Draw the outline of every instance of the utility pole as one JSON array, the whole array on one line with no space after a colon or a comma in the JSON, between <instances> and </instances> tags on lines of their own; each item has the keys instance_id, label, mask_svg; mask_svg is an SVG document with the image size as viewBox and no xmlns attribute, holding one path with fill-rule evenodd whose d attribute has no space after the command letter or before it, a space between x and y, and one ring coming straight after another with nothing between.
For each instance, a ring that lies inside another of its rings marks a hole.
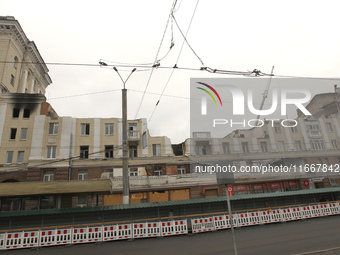
<instances>
[{"instance_id":1,"label":"utility pole","mask_svg":"<svg viewBox=\"0 0 340 255\"><path fill-rule=\"evenodd\" d=\"M128 150L127 126L127 91L126 86L125 88L126 83L132 74L134 72L138 69L134 68L128 76L124 81L116 67L112 67L116 71L120 78L123 83L122 96L122 126L123 154L122 162L123 172L123 204L129 204L129 176L128 161L129 157ZM108 66L105 62L99 61L100 66Z\"/></svg>"},{"instance_id":2,"label":"utility pole","mask_svg":"<svg viewBox=\"0 0 340 255\"><path fill-rule=\"evenodd\" d=\"M229 192L232 192L232 188L231 183L235 183L234 178L234 173L232 172L217 172L216 174L217 184L221 184L225 185L226 194L229 219L231 228L232 235L232 239L234 251L234 255L238 255L237 251L236 240L234 230L234 222L231 209L230 195ZM232 162L227 160L220 160L218 164L222 166L228 166L232 165Z\"/></svg>"},{"instance_id":3,"label":"utility pole","mask_svg":"<svg viewBox=\"0 0 340 255\"><path fill-rule=\"evenodd\" d=\"M232 237L233 244L234 248L234 254L236 255L238 254L237 251L236 241L235 236L233 223L234 221L232 216L231 207L230 198L229 194L228 185L225 185L226 191L227 203L228 209L228 213L231 227Z\"/></svg>"},{"instance_id":4,"label":"utility pole","mask_svg":"<svg viewBox=\"0 0 340 255\"><path fill-rule=\"evenodd\" d=\"M123 146L123 157L122 161L123 169L123 204L129 204L129 179L128 160L129 156L128 154L128 150L127 129L127 91L125 87L125 85L132 73L136 71L136 68L134 68L126 79L125 82L122 78L116 67L112 68L116 71L123 83L122 96L122 117L123 121L122 126L123 132L122 130Z\"/></svg>"},{"instance_id":5,"label":"utility pole","mask_svg":"<svg viewBox=\"0 0 340 255\"><path fill-rule=\"evenodd\" d=\"M68 176L68 180L71 180L72 176L72 159L73 153L72 155L73 148L72 143L73 145L73 136L71 132L70 137L70 143L69 158L69 163Z\"/></svg>"}]
</instances>

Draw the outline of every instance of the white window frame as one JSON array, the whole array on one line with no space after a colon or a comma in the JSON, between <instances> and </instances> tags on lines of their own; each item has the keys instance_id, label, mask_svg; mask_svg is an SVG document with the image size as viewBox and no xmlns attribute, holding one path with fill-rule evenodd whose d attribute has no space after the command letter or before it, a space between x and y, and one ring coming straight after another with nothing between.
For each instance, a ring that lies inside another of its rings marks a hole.
<instances>
[{"instance_id":1,"label":"white window frame","mask_svg":"<svg viewBox=\"0 0 340 255\"><path fill-rule=\"evenodd\" d=\"M138 176L138 168L130 168L129 171L129 176Z\"/></svg>"},{"instance_id":2,"label":"white window frame","mask_svg":"<svg viewBox=\"0 0 340 255\"><path fill-rule=\"evenodd\" d=\"M88 180L88 170L79 170L78 173L78 180Z\"/></svg>"},{"instance_id":3,"label":"white window frame","mask_svg":"<svg viewBox=\"0 0 340 255\"><path fill-rule=\"evenodd\" d=\"M43 180L45 182L54 181L54 172L52 171L47 171L44 173Z\"/></svg>"},{"instance_id":4,"label":"white window frame","mask_svg":"<svg viewBox=\"0 0 340 255\"><path fill-rule=\"evenodd\" d=\"M21 128L21 133L20 140L26 140L27 138L28 128Z\"/></svg>"},{"instance_id":5,"label":"white window frame","mask_svg":"<svg viewBox=\"0 0 340 255\"><path fill-rule=\"evenodd\" d=\"M13 162L13 158L14 152L12 151L7 151L6 162L6 164L12 164Z\"/></svg>"},{"instance_id":6,"label":"white window frame","mask_svg":"<svg viewBox=\"0 0 340 255\"><path fill-rule=\"evenodd\" d=\"M60 123L49 123L49 135L56 135L58 134L59 124Z\"/></svg>"},{"instance_id":7,"label":"white window frame","mask_svg":"<svg viewBox=\"0 0 340 255\"><path fill-rule=\"evenodd\" d=\"M17 163L20 164L24 162L24 151L18 151L18 154Z\"/></svg>"},{"instance_id":8,"label":"white window frame","mask_svg":"<svg viewBox=\"0 0 340 255\"><path fill-rule=\"evenodd\" d=\"M88 123L81 123L81 135L84 136L89 136L90 134L90 124Z\"/></svg>"},{"instance_id":9,"label":"white window frame","mask_svg":"<svg viewBox=\"0 0 340 255\"><path fill-rule=\"evenodd\" d=\"M129 145L129 157L132 158L138 157L138 149L137 145Z\"/></svg>"},{"instance_id":10,"label":"white window frame","mask_svg":"<svg viewBox=\"0 0 340 255\"><path fill-rule=\"evenodd\" d=\"M129 129L128 127L129 131L137 131L137 123L129 123Z\"/></svg>"},{"instance_id":11,"label":"white window frame","mask_svg":"<svg viewBox=\"0 0 340 255\"><path fill-rule=\"evenodd\" d=\"M50 159L55 159L56 157L56 146L47 146L47 157L45 158Z\"/></svg>"},{"instance_id":12,"label":"white window frame","mask_svg":"<svg viewBox=\"0 0 340 255\"><path fill-rule=\"evenodd\" d=\"M163 174L163 172L162 167L155 167L154 170L154 176L162 176Z\"/></svg>"},{"instance_id":13,"label":"white window frame","mask_svg":"<svg viewBox=\"0 0 340 255\"><path fill-rule=\"evenodd\" d=\"M177 169L177 173L178 175L182 175L186 173L185 171L185 167L183 166L178 166Z\"/></svg>"},{"instance_id":14,"label":"white window frame","mask_svg":"<svg viewBox=\"0 0 340 255\"><path fill-rule=\"evenodd\" d=\"M153 146L153 156L161 156L161 144L153 144L152 148Z\"/></svg>"},{"instance_id":15,"label":"white window frame","mask_svg":"<svg viewBox=\"0 0 340 255\"><path fill-rule=\"evenodd\" d=\"M114 135L114 123L106 123L105 126L105 135L112 136Z\"/></svg>"}]
</instances>

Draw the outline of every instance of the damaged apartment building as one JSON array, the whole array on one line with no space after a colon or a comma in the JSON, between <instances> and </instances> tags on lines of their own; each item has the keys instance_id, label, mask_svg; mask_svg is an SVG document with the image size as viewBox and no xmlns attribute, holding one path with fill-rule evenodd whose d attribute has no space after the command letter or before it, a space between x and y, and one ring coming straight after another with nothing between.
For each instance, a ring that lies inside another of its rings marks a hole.
<instances>
[{"instance_id":1,"label":"damaged apartment building","mask_svg":"<svg viewBox=\"0 0 340 255\"><path fill-rule=\"evenodd\" d=\"M45 91L52 81L48 74L48 69L34 42L29 40L15 17L0 17L0 211L8 211L113 205L122 204L123 199L122 194L122 118L83 118L61 117L46 100ZM212 138L209 132L195 133L183 143L174 145L167 136L152 136L149 132L146 119L128 120L128 135L130 190L130 203L139 203L169 201L221 196L225 195L225 185L218 185L215 178L203 176L197 177L192 171L192 162L198 159L208 161L213 157L218 160L229 160L237 167L264 164L325 164L334 167L340 163L339 153L340 125L336 93L328 93L315 96L307 107L314 116L307 117L300 114L297 119L299 126L289 129L266 124L261 127L245 130L236 130L222 138ZM244 173L235 175L235 182L232 186L234 195L245 194L289 191L293 190L339 186L339 176L335 173L328 173L323 176L287 175L258 175Z\"/></svg>"}]
</instances>

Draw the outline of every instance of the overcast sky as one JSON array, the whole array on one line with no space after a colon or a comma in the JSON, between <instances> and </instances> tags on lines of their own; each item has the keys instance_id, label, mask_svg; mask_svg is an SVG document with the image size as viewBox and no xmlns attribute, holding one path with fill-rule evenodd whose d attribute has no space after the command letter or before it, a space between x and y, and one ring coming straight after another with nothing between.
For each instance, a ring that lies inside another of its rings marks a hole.
<instances>
[{"instance_id":1,"label":"overcast sky","mask_svg":"<svg viewBox=\"0 0 340 255\"><path fill-rule=\"evenodd\" d=\"M173 67L179 57L177 67L199 68L203 66L198 57L202 60L204 65L216 69L245 71L257 69L268 74L275 65L274 74L309 77L339 77L340 64L339 1L247 1L201 0L198 4L187 38L197 57L185 43L180 55L183 38L174 22L168 25L158 58L164 57L170 48L172 35L175 44L169 53L160 63L162 67ZM0 16L14 16L20 23L28 38L35 42L46 63L73 63L96 64L103 58L109 65L114 62L140 64L154 62L158 51L172 5L174 0L133 0L117 1L111 0L83 1L3 0L1 4ZM230 77L229 76L196 71L176 70L169 80L172 69L155 69L151 78L142 105L141 100L150 75L150 69L138 68L138 72L133 73L126 85L128 91L128 119L147 118L151 135L158 136L167 135L173 143L183 142L189 135L189 114L190 78ZM121 95L122 83L115 70L96 67L57 65L48 65L53 83L48 87L46 95L48 100L60 116L85 117L121 117ZM186 33L197 2L193 0L179 0L174 15L181 30ZM340 82L335 80L326 80L322 85L309 88L313 94L333 91L333 85ZM133 67L124 68L117 67L124 79ZM164 94L151 119L156 103L167 84ZM265 81L260 91L265 90ZM259 95L257 102L262 101Z\"/></svg>"}]
</instances>

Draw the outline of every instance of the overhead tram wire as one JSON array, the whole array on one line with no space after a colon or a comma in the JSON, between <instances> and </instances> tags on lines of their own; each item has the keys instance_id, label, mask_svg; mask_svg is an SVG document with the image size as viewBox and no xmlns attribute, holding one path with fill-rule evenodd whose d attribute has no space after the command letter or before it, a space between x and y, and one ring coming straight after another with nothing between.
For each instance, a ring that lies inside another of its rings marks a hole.
<instances>
[{"instance_id":1,"label":"overhead tram wire","mask_svg":"<svg viewBox=\"0 0 340 255\"><path fill-rule=\"evenodd\" d=\"M49 98L49 100L63 99L66 98L77 97L90 95L99 94L106 93L110 92L121 91L120 89L116 89L114 90L110 90L102 91L87 93L74 95L64 96L52 98Z\"/></svg>"},{"instance_id":2,"label":"overhead tram wire","mask_svg":"<svg viewBox=\"0 0 340 255\"><path fill-rule=\"evenodd\" d=\"M176 19L175 19L174 15L172 15L173 19L174 20L176 25L188 46L196 56L199 60L201 63L203 67L204 65L204 64L200 57L197 54L193 49L189 43L187 39L187 37L191 24L197 8L197 6L199 2L199 0L198 0L196 4L195 9L190 22L188 29L186 33L186 35L184 35L178 24ZM184 44L183 42L182 49Z\"/></svg>"},{"instance_id":3,"label":"overhead tram wire","mask_svg":"<svg viewBox=\"0 0 340 255\"><path fill-rule=\"evenodd\" d=\"M177 67L178 62L182 52L185 42L187 43L190 48L200 61L203 67L204 65L204 64L202 60L198 56L189 44L186 38L189 32L193 19L197 9L198 3L199 5L199 0L197 0L197 2L193 13L187 30L186 35L183 34L172 12L172 17L181 33L184 39L179 53L175 64L165 86L164 87L162 92L154 108L148 121L148 123L150 123L156 109L159 104L162 97L171 79L174 72Z\"/></svg>"},{"instance_id":4,"label":"overhead tram wire","mask_svg":"<svg viewBox=\"0 0 340 255\"><path fill-rule=\"evenodd\" d=\"M255 68L253 71L235 71L219 69L216 69L208 67L202 67L198 68L190 67L158 66L157 69L172 69L176 68L177 70L190 71L205 71L210 73L230 75L238 75L249 76L253 74L255 77L264 76L271 76L279 78L287 78L310 79L326 80L335 81L340 81L340 76L339 78L333 77L322 77L300 76L280 75L278 74L272 75L265 73L263 73ZM31 62L24 61L20 62L15 63L40 65L44 64L46 65L69 66L93 67L100 67L100 64L82 63L75 63L53 62ZM136 64L126 65L119 64L121 65L108 65L105 67L111 67L134 68L143 68L151 70L155 67L151 66L148 66ZM5 64L13 64L13 61L0 61L0 63ZM139 69L135 72L140 71ZM143 71L145 70L140 70Z\"/></svg>"},{"instance_id":5,"label":"overhead tram wire","mask_svg":"<svg viewBox=\"0 0 340 255\"><path fill-rule=\"evenodd\" d=\"M142 104L144 100L145 94L149 85L155 68L160 66L160 64L158 60L158 56L163 43L168 26L170 20L175 7L177 3L177 0L174 0L173 4L171 8L170 12L166 25L161 41L157 52L156 55L153 66L151 67L153 67L150 74L142 96L141 101L137 109L136 116L135 114L135 119L137 119L137 117L141 108ZM173 41L171 44L170 50L171 50Z\"/></svg>"}]
</instances>

